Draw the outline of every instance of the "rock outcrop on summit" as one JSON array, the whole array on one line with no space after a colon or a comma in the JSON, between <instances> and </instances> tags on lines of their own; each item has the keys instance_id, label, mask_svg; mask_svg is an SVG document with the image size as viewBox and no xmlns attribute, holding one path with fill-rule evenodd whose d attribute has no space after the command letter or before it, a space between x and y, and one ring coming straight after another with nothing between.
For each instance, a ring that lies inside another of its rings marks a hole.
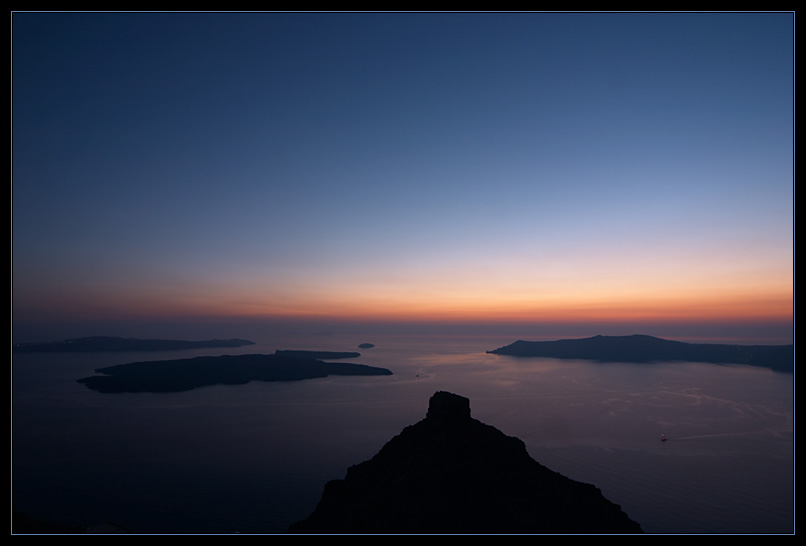
<instances>
[{"instance_id":1,"label":"rock outcrop on summit","mask_svg":"<svg viewBox=\"0 0 806 546\"><path fill-rule=\"evenodd\" d=\"M530 457L523 442L471 417L469 399L448 392L438 392L431 397L426 419L404 429L369 460L349 468L345 478L327 482L318 506L308 518L291 526L291 533L403 534L526 534L641 533L641 527L624 513L619 506L607 500L596 486L575 481L545 467Z\"/></svg>"}]
</instances>

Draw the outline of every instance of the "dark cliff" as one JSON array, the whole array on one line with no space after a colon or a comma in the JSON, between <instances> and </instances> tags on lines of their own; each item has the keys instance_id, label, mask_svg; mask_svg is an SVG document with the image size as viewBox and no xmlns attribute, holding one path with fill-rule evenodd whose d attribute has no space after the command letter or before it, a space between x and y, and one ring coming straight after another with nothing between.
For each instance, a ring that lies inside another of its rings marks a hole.
<instances>
[{"instance_id":1,"label":"dark cliff","mask_svg":"<svg viewBox=\"0 0 806 546\"><path fill-rule=\"evenodd\" d=\"M523 442L471 417L468 398L438 391L431 399L426 419L406 428L389 442L371 459L348 469L346 479L327 482L319 505L308 518L291 526L291 533L445 534L618 533L640 533L642 529L615 504L607 500L595 486L572 480L543 466L530 457Z\"/></svg>"}]
</instances>

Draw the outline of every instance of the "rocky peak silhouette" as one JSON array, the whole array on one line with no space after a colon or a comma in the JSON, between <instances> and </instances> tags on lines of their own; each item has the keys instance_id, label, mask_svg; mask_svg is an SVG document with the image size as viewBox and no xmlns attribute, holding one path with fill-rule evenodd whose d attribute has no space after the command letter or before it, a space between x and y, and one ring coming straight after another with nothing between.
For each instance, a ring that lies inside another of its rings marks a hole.
<instances>
[{"instance_id":1,"label":"rocky peak silhouette","mask_svg":"<svg viewBox=\"0 0 806 546\"><path fill-rule=\"evenodd\" d=\"M454 423L464 421L471 418L470 403L470 399L447 392L441 391L434 394L430 400L426 418L447 423Z\"/></svg>"},{"instance_id":2,"label":"rocky peak silhouette","mask_svg":"<svg viewBox=\"0 0 806 546\"><path fill-rule=\"evenodd\" d=\"M318 506L308 518L289 527L292 533L451 534L614 533L640 533L642 529L615 504L605 499L596 487L569 479L545 467L530 457L523 442L471 417L469 399L447 392L437 392L431 398L425 419L405 428L369 460L349 468L344 479L327 482Z\"/></svg>"}]
</instances>

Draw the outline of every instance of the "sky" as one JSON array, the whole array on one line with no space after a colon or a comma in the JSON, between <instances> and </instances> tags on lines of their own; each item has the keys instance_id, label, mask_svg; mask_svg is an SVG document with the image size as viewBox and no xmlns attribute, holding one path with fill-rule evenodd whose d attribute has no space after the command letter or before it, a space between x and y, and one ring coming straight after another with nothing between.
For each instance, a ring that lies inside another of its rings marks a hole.
<instances>
[{"instance_id":1,"label":"sky","mask_svg":"<svg viewBox=\"0 0 806 546\"><path fill-rule=\"evenodd\" d=\"M320 328L354 325L453 325L484 329L516 324L536 333L548 325L578 325L580 332L672 333L762 332L792 343L794 275L794 13L68 13L16 12L11 15L12 336L27 341L83 335L132 335L148 324L167 336L169 324L308 324Z\"/></svg>"}]
</instances>

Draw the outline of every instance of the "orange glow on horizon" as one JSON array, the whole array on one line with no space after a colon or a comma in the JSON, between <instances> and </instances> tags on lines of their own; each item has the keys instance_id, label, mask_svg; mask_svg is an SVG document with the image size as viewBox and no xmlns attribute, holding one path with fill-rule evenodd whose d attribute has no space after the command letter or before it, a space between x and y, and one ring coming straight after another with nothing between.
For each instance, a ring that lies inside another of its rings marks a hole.
<instances>
[{"instance_id":1,"label":"orange glow on horizon","mask_svg":"<svg viewBox=\"0 0 806 546\"><path fill-rule=\"evenodd\" d=\"M119 318L224 317L356 320L361 321L448 322L459 323L486 322L590 322L691 321L696 322L793 321L794 288L791 275L778 274L739 280L724 277L717 281L698 282L694 279L643 276L630 278L578 277L572 280L544 277L531 283L521 277L505 283L503 279L460 277L434 280L425 277L389 278L382 282L365 279L312 279L307 283L285 280L276 284L247 279L236 282L192 282L136 288L110 284L105 286L94 285L81 290L63 291L54 286L51 291L15 295L18 301L26 301L26 310L17 316L56 316L79 319Z\"/></svg>"},{"instance_id":2,"label":"orange glow on horizon","mask_svg":"<svg viewBox=\"0 0 806 546\"><path fill-rule=\"evenodd\" d=\"M792 294L771 294L750 296L737 294L722 294L712 295L692 293L664 296L638 295L632 298L581 297L573 298L564 297L528 298L491 301L480 296L435 298L425 294L412 294L407 298L366 298L362 300L346 297L337 297L267 302L232 303L223 305L218 311L233 316L312 318L324 317L361 320L465 322L550 321L572 322L577 321L608 321L619 322L649 320L704 321L791 320L793 316Z\"/></svg>"}]
</instances>

